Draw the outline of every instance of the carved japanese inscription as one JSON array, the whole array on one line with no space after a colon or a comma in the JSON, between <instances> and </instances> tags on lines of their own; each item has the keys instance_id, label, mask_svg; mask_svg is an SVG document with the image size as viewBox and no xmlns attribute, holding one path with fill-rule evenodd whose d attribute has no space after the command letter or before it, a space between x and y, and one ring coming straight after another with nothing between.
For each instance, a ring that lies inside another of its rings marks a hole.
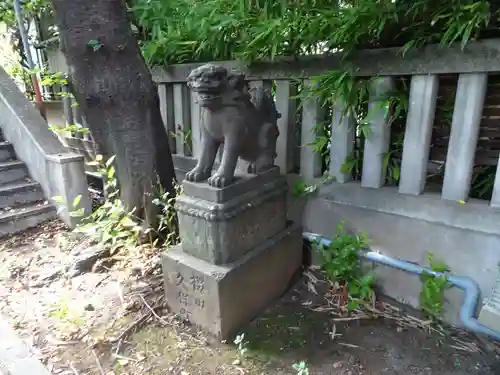
<instances>
[{"instance_id":1,"label":"carved japanese inscription","mask_svg":"<svg viewBox=\"0 0 500 375\"><path fill-rule=\"evenodd\" d=\"M171 276L172 283L176 288L176 297L177 302L180 307L179 313L184 319L191 320L193 312L196 310L205 310L205 304L204 296L205 286L205 281L203 276L193 272L190 274L184 274L178 271Z\"/></svg>"}]
</instances>

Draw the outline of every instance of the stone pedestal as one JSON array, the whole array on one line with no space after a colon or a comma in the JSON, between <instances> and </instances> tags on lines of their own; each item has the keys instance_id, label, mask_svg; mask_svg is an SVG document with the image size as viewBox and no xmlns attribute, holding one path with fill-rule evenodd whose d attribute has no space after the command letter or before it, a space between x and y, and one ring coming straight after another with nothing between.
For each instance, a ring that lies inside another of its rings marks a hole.
<instances>
[{"instance_id":1,"label":"stone pedestal","mask_svg":"<svg viewBox=\"0 0 500 375\"><path fill-rule=\"evenodd\" d=\"M260 175L239 175L235 183L223 189L214 188L205 183L184 182L184 194L177 199L181 244L163 253L163 268L167 301L172 311L181 315L192 323L220 339L228 339L237 332L239 328L255 317L284 292L302 263L302 250L301 227L286 222L286 182L277 168Z\"/></svg>"}]
</instances>

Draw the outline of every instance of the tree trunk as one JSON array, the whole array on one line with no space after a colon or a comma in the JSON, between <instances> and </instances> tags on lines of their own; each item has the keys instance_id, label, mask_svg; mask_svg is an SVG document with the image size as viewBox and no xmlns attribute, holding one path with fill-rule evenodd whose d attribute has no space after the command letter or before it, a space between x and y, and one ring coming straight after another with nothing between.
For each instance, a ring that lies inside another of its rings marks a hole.
<instances>
[{"instance_id":1,"label":"tree trunk","mask_svg":"<svg viewBox=\"0 0 500 375\"><path fill-rule=\"evenodd\" d=\"M69 77L73 93L85 116L91 132L97 143L103 147L105 154L116 155L115 164L122 199L127 209L135 209L134 214L144 219L146 224L150 226L156 222L156 210L152 203L151 195L158 176L164 188L174 194L173 183L175 176L172 158L166 132L161 118L157 88L142 56L136 39L132 34L124 0L52 0L61 40L61 49L65 56L69 67Z\"/></svg>"}]
</instances>

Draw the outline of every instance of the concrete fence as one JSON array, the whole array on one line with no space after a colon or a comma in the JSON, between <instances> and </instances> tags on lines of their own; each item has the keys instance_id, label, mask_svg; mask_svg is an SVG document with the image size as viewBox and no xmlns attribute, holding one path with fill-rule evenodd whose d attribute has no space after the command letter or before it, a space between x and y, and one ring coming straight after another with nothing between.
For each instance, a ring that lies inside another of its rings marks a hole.
<instances>
[{"instance_id":1,"label":"concrete fence","mask_svg":"<svg viewBox=\"0 0 500 375\"><path fill-rule=\"evenodd\" d=\"M277 165L293 180L299 178L318 186L317 194L298 205L301 209L290 214L300 218L306 230L329 236L334 235L338 223L343 221L349 231L367 233L372 247L390 255L426 265L429 252L448 263L454 274L471 276L479 283L484 294L488 295L498 276L500 256L500 172L497 172L493 196L490 201L468 199L472 174L489 77L500 71L500 44L497 39L469 45L463 52L458 46L442 49L434 45L401 57L397 49L361 51L347 61L358 76L379 76L371 82L369 103L370 113L369 126L371 130L364 143L361 181L353 181L352 176L341 168L354 149L357 125L355 117L341 116L345 107L340 102L331 108L331 128L328 170L324 170L321 156L308 145L317 138L315 131L325 109L320 106L319 97L300 103L291 98L296 94L297 82L306 86L311 85L313 76L337 69L343 64L337 56L315 57L298 61L284 60L272 63L260 63L247 67L235 62L224 62L226 66L245 72L251 84L274 88L275 98L280 114ZM189 169L188 159L198 157L200 152L200 109L185 82L190 71L201 64L184 64L153 70L153 78L158 83L164 124L173 135L172 145L180 171ZM440 192L428 192L426 185L440 74L458 74L447 153L444 162L444 178ZM394 87L396 76L410 76L409 100L402 155L399 186L386 186L384 158L389 149L391 128L385 107L379 105L380 98ZM420 283L418 279L398 271L377 267L376 272L384 293L415 306L419 304ZM459 292L451 291L448 296L447 320L457 322L456 315L462 297ZM296 109L301 107L301 117L296 117ZM325 175L335 178L324 183ZM191 142L186 142L186 134L190 134ZM496 123L500 129L500 117Z\"/></svg>"},{"instance_id":2,"label":"concrete fence","mask_svg":"<svg viewBox=\"0 0 500 375\"><path fill-rule=\"evenodd\" d=\"M346 61L335 55L255 64L248 67L233 61L222 63L246 74L250 84L273 88L278 110L282 115L279 121L278 155L276 163L292 182L299 179L318 186L316 193L291 209L290 215L301 220L305 230L328 236L334 235L338 223L343 222L348 230L356 233L365 232L370 240L371 247L387 254L424 265L430 252L447 263L454 274L470 276L478 282L484 295L488 295L499 274L500 250L500 171L498 166L492 197L489 201L469 199L472 174L481 127L489 79L500 72L500 40L489 40L470 44L463 50L458 46L443 48L432 45L402 56L397 48L357 52ZM319 98L311 98L301 103L293 98L299 85L311 85L313 76L341 68L347 64L357 76L378 77L371 82L369 102L370 113L369 126L371 130L364 143L361 179L355 182L341 167L354 150L358 125L354 116L341 116L345 107L340 101L331 108L331 131L328 150L328 170L324 168L324 159L308 145L316 139L316 125L323 119ZM152 74L158 85L163 121L172 138L171 144L177 169L180 174L190 169L200 153L200 108L186 84L186 78L190 71L201 64L184 64L153 69ZM454 106L446 156L443 161L445 171L440 191L429 190L427 184L440 75L458 75L454 92ZM395 186L386 186L384 158L390 147L391 126L386 108L379 105L381 98L393 88L397 77L409 77L410 85L399 184ZM383 292L403 302L419 306L420 280L395 270L377 267L376 273ZM457 322L457 314L462 296L457 290L448 293L447 321ZM488 127L500 129L500 117L488 117ZM87 135L73 136L84 143L90 141ZM301 108L301 116L296 116L297 108ZM492 164L498 164L498 152ZM325 182L324 176L334 177Z\"/></svg>"}]
</instances>

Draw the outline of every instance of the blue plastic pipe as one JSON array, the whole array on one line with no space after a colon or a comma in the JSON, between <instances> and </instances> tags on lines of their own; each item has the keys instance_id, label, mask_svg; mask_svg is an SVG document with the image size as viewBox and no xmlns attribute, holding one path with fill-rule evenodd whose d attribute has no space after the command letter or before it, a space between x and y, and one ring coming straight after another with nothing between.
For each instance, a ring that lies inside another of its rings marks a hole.
<instances>
[{"instance_id":1,"label":"blue plastic pipe","mask_svg":"<svg viewBox=\"0 0 500 375\"><path fill-rule=\"evenodd\" d=\"M480 290L478 285L472 278L461 276L455 276L439 272L435 272L428 268L417 265L406 261L400 260L366 249L365 251L360 252L360 256L370 261L408 272L414 274L419 275L425 272L435 277L445 276L452 285L464 291L464 300L459 312L459 318L464 328L477 333L485 334L495 339L500 341L500 333L485 326L480 324L475 317L475 313L480 294ZM327 238L314 233L304 232L302 237L310 243L314 242L328 247L332 241Z\"/></svg>"}]
</instances>

